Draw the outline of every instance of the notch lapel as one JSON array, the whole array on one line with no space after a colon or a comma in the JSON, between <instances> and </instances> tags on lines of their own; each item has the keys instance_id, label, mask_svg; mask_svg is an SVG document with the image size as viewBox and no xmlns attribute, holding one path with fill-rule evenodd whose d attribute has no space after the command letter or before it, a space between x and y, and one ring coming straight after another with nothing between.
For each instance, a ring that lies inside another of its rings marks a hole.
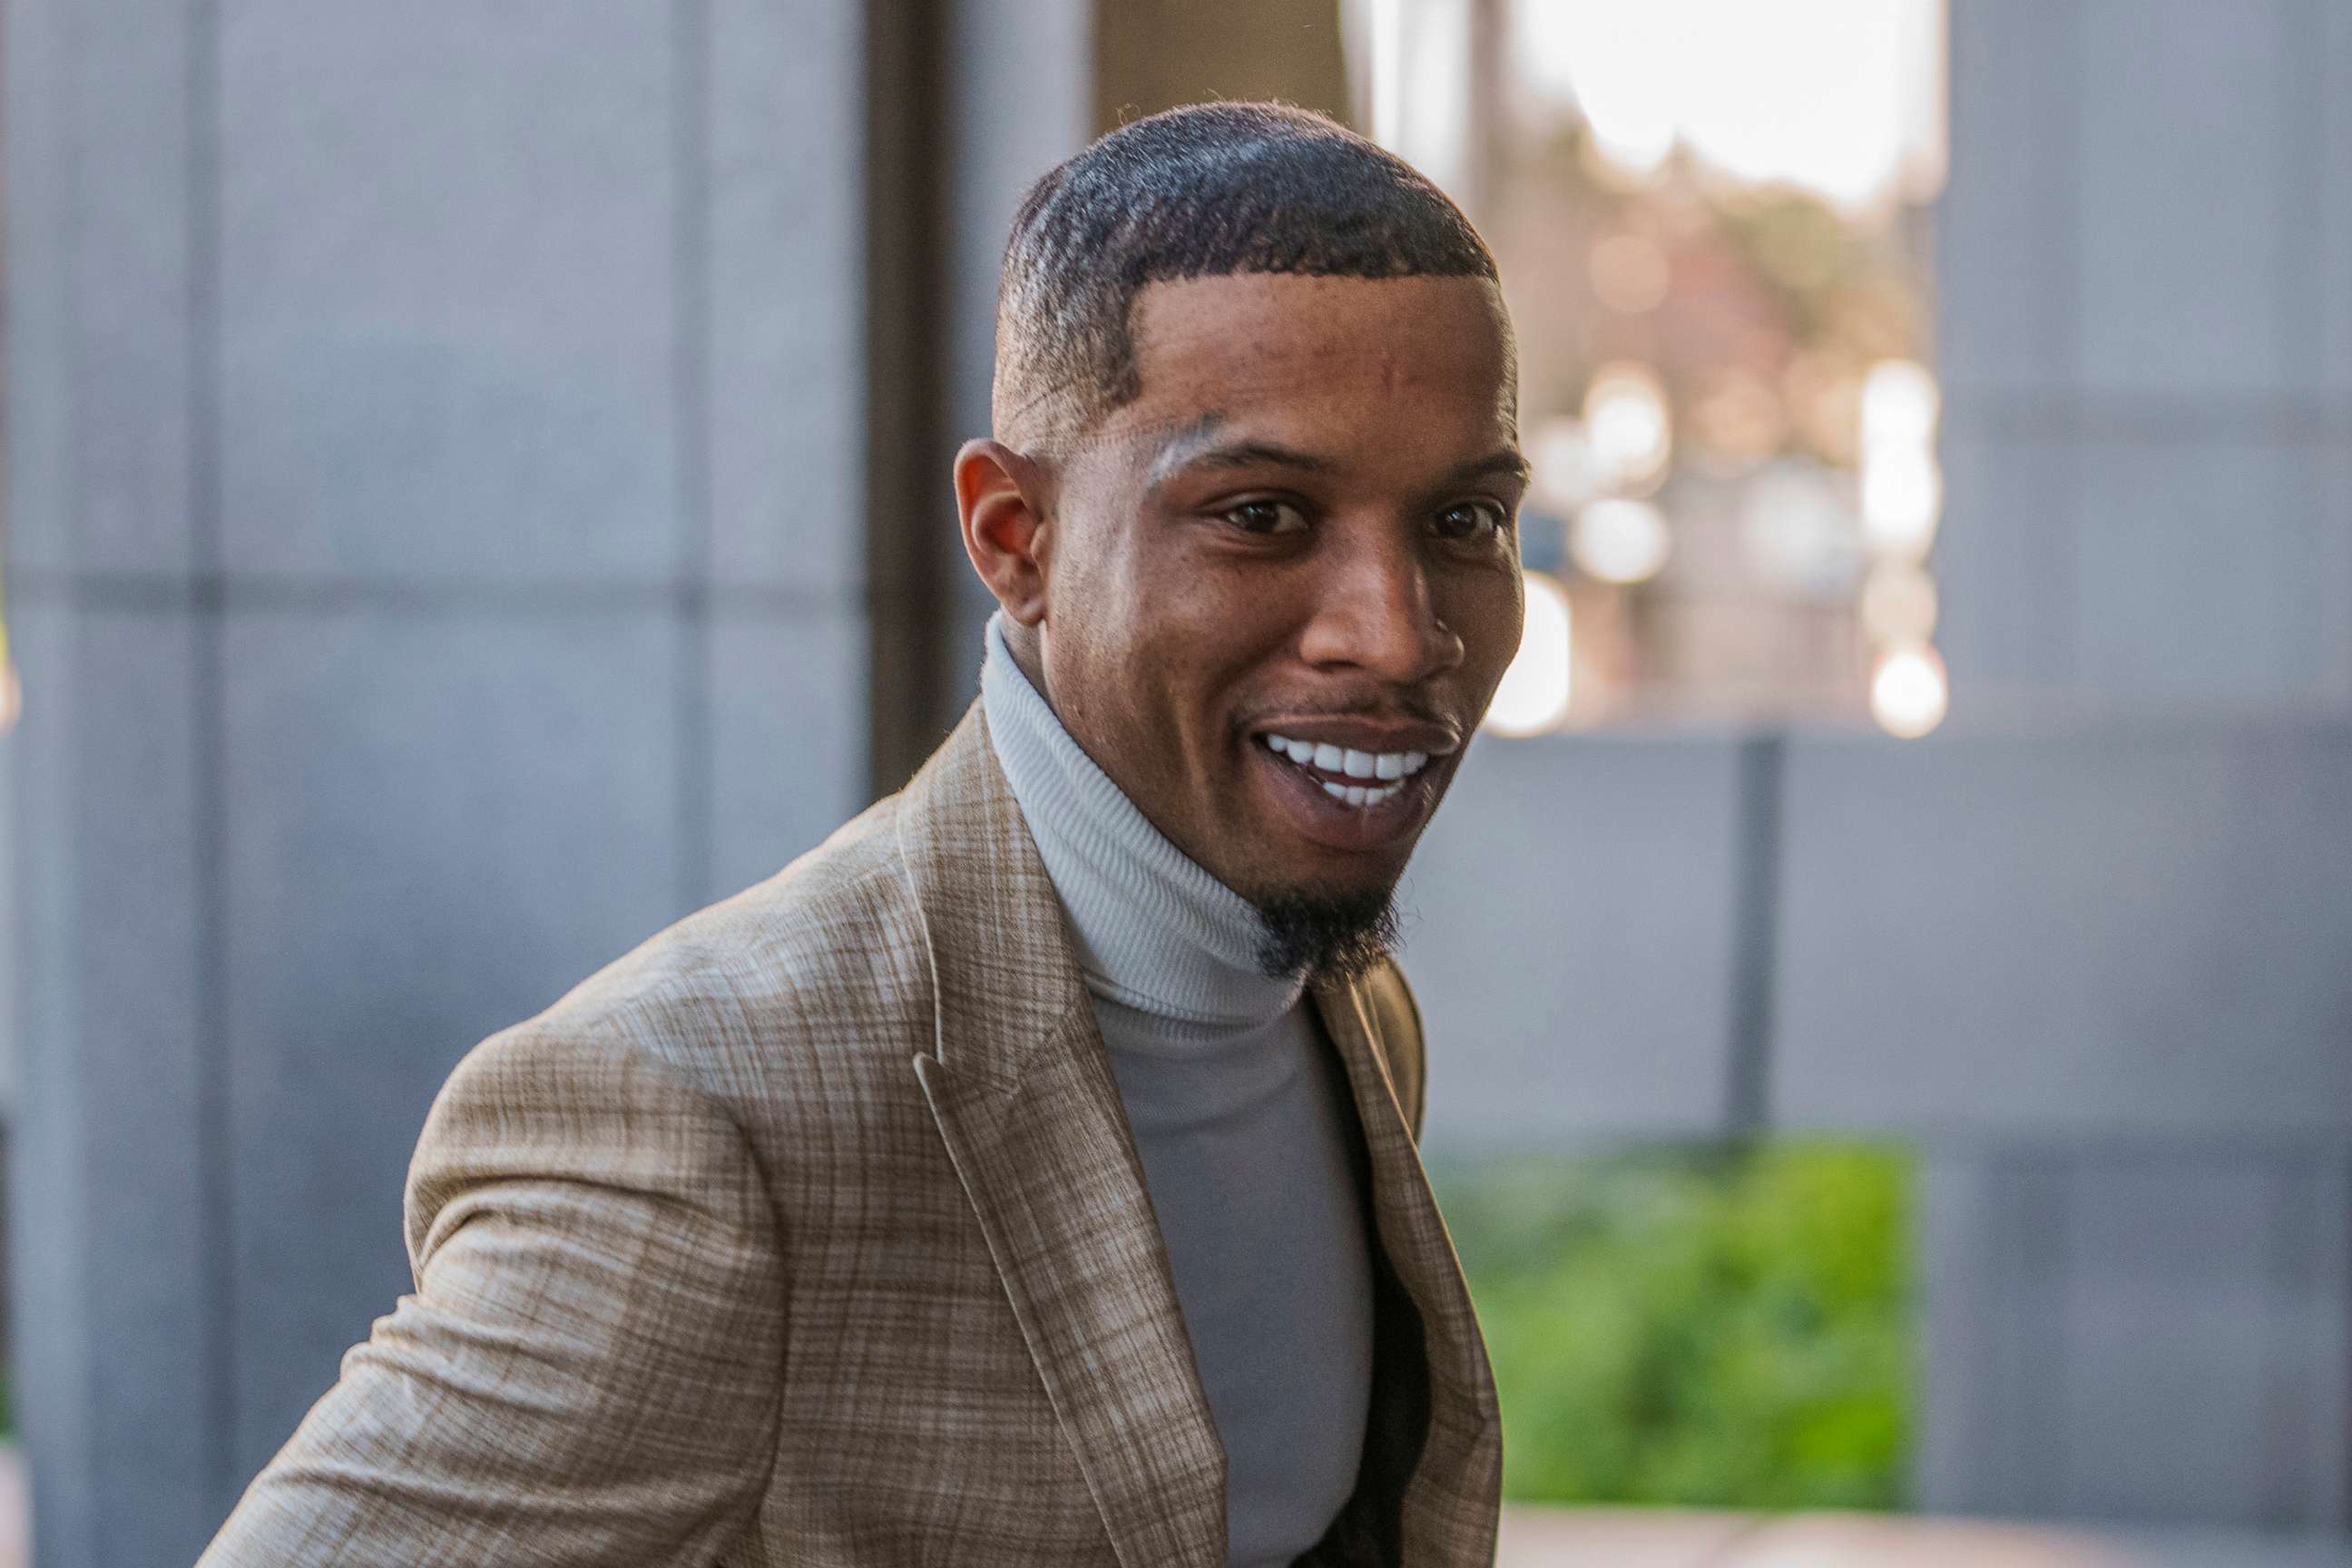
<instances>
[{"instance_id":1,"label":"notch lapel","mask_svg":"<svg viewBox=\"0 0 2352 1568\"><path fill-rule=\"evenodd\" d=\"M1222 1568L1227 1558L1224 1453L1193 1357L1138 1154L1053 889L994 757L978 702L908 787L899 847L929 942L936 1011L933 1047L914 1057L913 1067L1000 1274L1034 1363L1087 1482L1118 1560L1128 1568Z\"/></svg>"},{"instance_id":2,"label":"notch lapel","mask_svg":"<svg viewBox=\"0 0 2352 1568\"><path fill-rule=\"evenodd\" d=\"M1431 1395L1431 1421L1402 1509L1403 1561L1414 1563L1492 1563L1500 1508L1500 1423L1489 1359L1454 1247L1440 1215L1370 1021L1362 992L1354 982L1326 979L1310 988L1326 1030L1345 1065L1370 1162L1372 1210L1380 1244L1422 1320Z\"/></svg>"}]
</instances>

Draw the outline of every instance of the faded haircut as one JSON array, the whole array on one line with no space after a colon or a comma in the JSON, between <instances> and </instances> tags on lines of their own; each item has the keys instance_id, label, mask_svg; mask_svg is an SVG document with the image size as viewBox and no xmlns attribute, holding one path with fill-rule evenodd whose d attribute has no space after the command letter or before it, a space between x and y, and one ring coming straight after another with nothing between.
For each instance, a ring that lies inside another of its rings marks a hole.
<instances>
[{"instance_id":1,"label":"faded haircut","mask_svg":"<svg viewBox=\"0 0 2352 1568\"><path fill-rule=\"evenodd\" d=\"M1134 300L1149 282L1246 273L1281 273L1377 279L1412 276L1499 278L1491 251L1454 203L1409 164L1320 113L1274 102L1224 102L1176 107L1109 132L1036 181L1014 218L999 283L992 412L998 439L1059 455L1140 390L1130 331Z\"/></svg>"}]
</instances>

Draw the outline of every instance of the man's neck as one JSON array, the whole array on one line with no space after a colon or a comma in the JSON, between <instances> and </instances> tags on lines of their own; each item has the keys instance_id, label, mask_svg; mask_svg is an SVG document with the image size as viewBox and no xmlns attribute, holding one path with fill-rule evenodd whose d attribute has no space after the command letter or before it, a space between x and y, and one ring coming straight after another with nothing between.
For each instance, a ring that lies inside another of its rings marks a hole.
<instances>
[{"instance_id":1,"label":"man's neck","mask_svg":"<svg viewBox=\"0 0 2352 1568\"><path fill-rule=\"evenodd\" d=\"M1065 729L1008 637L1001 616L992 620L982 682L983 705L992 742L1066 913L1089 992L1160 1016L1198 1024L1260 1024L1296 1003L1304 984L1299 978L1269 978L1258 965L1264 930L1255 908L1168 841Z\"/></svg>"}]
</instances>

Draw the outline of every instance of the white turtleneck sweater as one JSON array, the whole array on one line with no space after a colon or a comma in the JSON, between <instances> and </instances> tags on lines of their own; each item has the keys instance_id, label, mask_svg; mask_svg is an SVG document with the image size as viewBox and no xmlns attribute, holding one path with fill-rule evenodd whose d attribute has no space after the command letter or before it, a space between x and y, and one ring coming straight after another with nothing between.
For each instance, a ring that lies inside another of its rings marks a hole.
<instances>
[{"instance_id":1,"label":"white turtleneck sweater","mask_svg":"<svg viewBox=\"0 0 2352 1568\"><path fill-rule=\"evenodd\" d=\"M1356 1115L1344 1070L1297 979L1268 979L1255 962L1260 927L1254 907L1171 844L1070 736L1005 646L1000 614L989 623L981 690L990 737L1063 908L1144 1171L1195 1360L1227 1457L1227 1536L1233 1568L1282 1568L1316 1543L1353 1491L1363 1444L1371 1378L1372 1301L1368 1244L1345 1119Z\"/></svg>"}]
</instances>

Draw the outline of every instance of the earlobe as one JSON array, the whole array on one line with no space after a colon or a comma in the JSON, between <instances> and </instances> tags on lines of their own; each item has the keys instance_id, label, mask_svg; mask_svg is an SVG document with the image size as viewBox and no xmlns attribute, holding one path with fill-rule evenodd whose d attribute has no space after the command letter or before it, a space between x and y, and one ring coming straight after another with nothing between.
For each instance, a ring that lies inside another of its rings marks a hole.
<instances>
[{"instance_id":1,"label":"earlobe","mask_svg":"<svg viewBox=\"0 0 2352 1568\"><path fill-rule=\"evenodd\" d=\"M1049 533L1040 465L992 438L966 441L955 457L954 474L962 540L973 568L1013 620L1025 626L1038 625L1045 614L1045 562Z\"/></svg>"}]
</instances>

